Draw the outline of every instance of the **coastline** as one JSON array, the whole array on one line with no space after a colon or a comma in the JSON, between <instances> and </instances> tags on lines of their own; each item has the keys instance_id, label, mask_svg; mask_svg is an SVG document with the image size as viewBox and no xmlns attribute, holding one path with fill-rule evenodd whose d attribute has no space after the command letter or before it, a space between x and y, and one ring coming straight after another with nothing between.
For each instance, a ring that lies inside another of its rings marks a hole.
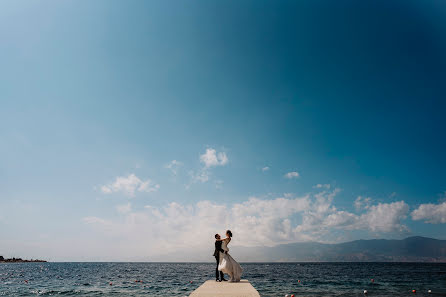
<instances>
[{"instance_id":1,"label":"coastline","mask_svg":"<svg viewBox=\"0 0 446 297\"><path fill-rule=\"evenodd\" d=\"M2 256L0 256L0 263L32 263L37 262L39 263L46 262L48 261L37 259L30 259L30 260L19 258L14 258L16 257L10 258L6 258L6 259Z\"/></svg>"}]
</instances>

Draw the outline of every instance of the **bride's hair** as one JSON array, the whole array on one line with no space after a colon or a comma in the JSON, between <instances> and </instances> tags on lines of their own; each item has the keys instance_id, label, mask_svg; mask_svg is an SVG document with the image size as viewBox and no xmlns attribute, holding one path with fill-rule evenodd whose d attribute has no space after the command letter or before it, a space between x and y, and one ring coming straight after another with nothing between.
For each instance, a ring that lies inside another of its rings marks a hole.
<instances>
[{"instance_id":1,"label":"bride's hair","mask_svg":"<svg viewBox=\"0 0 446 297\"><path fill-rule=\"evenodd\" d=\"M229 237L232 237L232 232L229 230L227 230L226 233Z\"/></svg>"}]
</instances>

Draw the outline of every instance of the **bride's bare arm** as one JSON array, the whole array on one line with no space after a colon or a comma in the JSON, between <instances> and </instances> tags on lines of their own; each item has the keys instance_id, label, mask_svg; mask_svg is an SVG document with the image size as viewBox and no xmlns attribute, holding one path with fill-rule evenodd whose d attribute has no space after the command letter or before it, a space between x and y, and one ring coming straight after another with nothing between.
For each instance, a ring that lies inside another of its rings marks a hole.
<instances>
[{"instance_id":1,"label":"bride's bare arm","mask_svg":"<svg viewBox=\"0 0 446 297\"><path fill-rule=\"evenodd\" d=\"M224 241L228 244L231 240L231 238L229 237L226 238L222 240Z\"/></svg>"}]
</instances>

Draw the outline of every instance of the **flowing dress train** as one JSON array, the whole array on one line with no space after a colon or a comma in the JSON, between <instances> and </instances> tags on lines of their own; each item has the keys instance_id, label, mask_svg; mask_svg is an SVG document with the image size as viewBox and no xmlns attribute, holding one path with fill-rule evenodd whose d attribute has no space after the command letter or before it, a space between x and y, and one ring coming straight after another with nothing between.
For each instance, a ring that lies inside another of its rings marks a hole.
<instances>
[{"instance_id":1,"label":"flowing dress train","mask_svg":"<svg viewBox=\"0 0 446 297\"><path fill-rule=\"evenodd\" d=\"M232 258L231 255L224 253L220 252L220 260L218 268L218 270L229 275L230 277L230 281L235 282L239 282L241 278L242 272L243 271L239 263ZM227 240L223 240L222 245L222 249L225 251L229 251L229 250L227 246Z\"/></svg>"}]
</instances>

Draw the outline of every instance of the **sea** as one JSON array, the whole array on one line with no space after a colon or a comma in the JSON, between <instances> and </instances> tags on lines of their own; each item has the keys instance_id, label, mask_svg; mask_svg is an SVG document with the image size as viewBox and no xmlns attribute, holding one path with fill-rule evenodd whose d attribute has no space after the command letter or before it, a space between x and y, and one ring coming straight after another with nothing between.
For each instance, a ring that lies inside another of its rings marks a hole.
<instances>
[{"instance_id":1,"label":"sea","mask_svg":"<svg viewBox=\"0 0 446 297\"><path fill-rule=\"evenodd\" d=\"M187 296L205 281L214 278L215 268L214 263L124 263L120 262L106 263L91 262L87 263L76 262L74 263L0 263L0 296ZM367 296L446 296L446 264L434 263L240 263L244 270L243 278L249 280L262 296L282 296L294 294L296 296L364 296L364 290L367 290Z\"/></svg>"}]
</instances>

